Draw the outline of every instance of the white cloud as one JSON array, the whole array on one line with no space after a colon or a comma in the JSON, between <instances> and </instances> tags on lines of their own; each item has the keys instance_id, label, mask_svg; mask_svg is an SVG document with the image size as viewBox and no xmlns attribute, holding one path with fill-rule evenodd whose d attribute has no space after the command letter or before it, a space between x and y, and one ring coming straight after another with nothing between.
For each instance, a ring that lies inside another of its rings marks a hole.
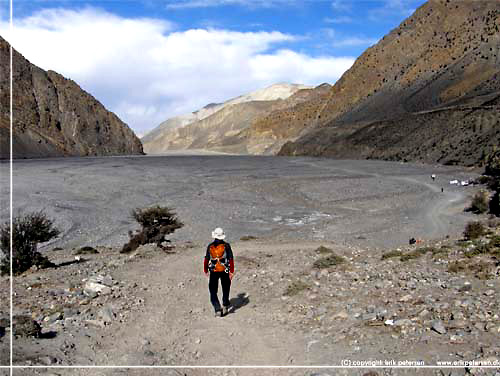
<instances>
[{"instance_id":1,"label":"white cloud","mask_svg":"<svg viewBox=\"0 0 500 376\"><path fill-rule=\"evenodd\" d=\"M93 8L84 8L80 10L51 9L42 11L25 18L15 20L14 35L7 38L15 48L33 63L45 69L52 69L75 81L131 126L139 134L151 129L169 117L196 110L211 102L219 102L280 81L313 84L336 81L353 62L354 58L314 57L297 53L289 49L274 50L280 43L293 42L297 37L279 32L241 32L213 29L196 29L177 31L172 23L156 19L127 19ZM8 24L1 23L0 34L7 35Z\"/></svg>"},{"instance_id":2,"label":"white cloud","mask_svg":"<svg viewBox=\"0 0 500 376\"><path fill-rule=\"evenodd\" d=\"M272 80L275 82L289 81L290 76L295 77L295 82L312 85L324 82L332 82L332 78L341 76L353 63L354 59L349 57L331 58L333 57L312 57L286 49L282 49L271 55L265 54L255 56L250 63L256 79L260 81L268 81Z\"/></svg>"},{"instance_id":3,"label":"white cloud","mask_svg":"<svg viewBox=\"0 0 500 376\"><path fill-rule=\"evenodd\" d=\"M324 18L324 22L328 23L337 24L346 24L354 22L352 21L354 20L350 17L346 16L342 16L338 17L328 17Z\"/></svg>"},{"instance_id":4,"label":"white cloud","mask_svg":"<svg viewBox=\"0 0 500 376\"><path fill-rule=\"evenodd\" d=\"M352 9L352 5L349 1L343 0L333 0L331 4L332 8L337 11L349 11Z\"/></svg>"}]
</instances>

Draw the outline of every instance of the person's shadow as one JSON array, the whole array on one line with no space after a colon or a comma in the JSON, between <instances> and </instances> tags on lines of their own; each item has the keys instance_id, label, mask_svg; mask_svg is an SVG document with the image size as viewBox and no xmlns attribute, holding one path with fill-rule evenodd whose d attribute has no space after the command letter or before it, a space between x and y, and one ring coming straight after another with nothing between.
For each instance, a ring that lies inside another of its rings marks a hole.
<instances>
[{"instance_id":1,"label":"person's shadow","mask_svg":"<svg viewBox=\"0 0 500 376\"><path fill-rule=\"evenodd\" d=\"M234 298L230 299L231 307L232 307L228 313L233 313L240 308L246 305L250 302L248 295L245 293L240 293Z\"/></svg>"}]
</instances>

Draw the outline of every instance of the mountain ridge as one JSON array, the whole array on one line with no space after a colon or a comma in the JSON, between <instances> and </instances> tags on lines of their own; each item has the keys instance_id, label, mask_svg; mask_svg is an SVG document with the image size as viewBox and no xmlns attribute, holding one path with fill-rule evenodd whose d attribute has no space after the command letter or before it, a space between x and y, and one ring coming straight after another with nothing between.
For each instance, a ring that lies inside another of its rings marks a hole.
<instances>
[{"instance_id":1,"label":"mountain ridge","mask_svg":"<svg viewBox=\"0 0 500 376\"><path fill-rule=\"evenodd\" d=\"M407 160L434 163L476 165L499 143L498 128L498 104L484 107L483 103L500 93L499 77L500 71L500 32L500 3L492 1L476 2L451 2L444 0L432 0L423 5L375 45L366 50L333 87L323 106L319 119L309 118L309 130L297 140L284 145L278 155L305 155L344 158L371 158L395 160ZM413 139L396 128L398 124L419 137ZM448 117L431 111L448 107ZM475 103L476 107L467 112L462 107ZM392 142L384 142L384 137Z\"/></svg>"},{"instance_id":2,"label":"mountain ridge","mask_svg":"<svg viewBox=\"0 0 500 376\"><path fill-rule=\"evenodd\" d=\"M251 124L252 120L261 114L266 113L278 104L298 91L309 89L307 85L278 83L262 89L256 90L230 99L220 104L210 104L195 112L168 119L142 138L146 153L159 153L171 150L178 150L199 147L211 150L222 151L229 140ZM231 148L241 153L247 153L244 145L235 145ZM198 136L194 137L195 129L201 132ZM212 135L207 134L207 129L211 129ZM219 138L219 143L215 141L214 137ZM239 120L237 113L242 114ZM206 143L202 140L204 136Z\"/></svg>"},{"instance_id":3,"label":"mountain ridge","mask_svg":"<svg viewBox=\"0 0 500 376\"><path fill-rule=\"evenodd\" d=\"M54 71L46 71L32 64L13 48L13 58L13 99L13 132L12 136L13 148L13 158L35 158L44 157L143 154L142 144L131 129L114 114L108 110L90 94L83 90L72 80L66 78ZM10 158L10 62L10 44L0 36L0 158Z\"/></svg>"}]
</instances>

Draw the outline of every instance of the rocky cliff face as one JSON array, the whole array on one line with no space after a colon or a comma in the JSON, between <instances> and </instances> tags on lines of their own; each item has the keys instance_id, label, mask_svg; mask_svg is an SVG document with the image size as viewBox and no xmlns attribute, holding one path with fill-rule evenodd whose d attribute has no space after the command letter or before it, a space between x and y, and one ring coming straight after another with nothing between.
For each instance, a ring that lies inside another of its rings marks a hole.
<instances>
[{"instance_id":1,"label":"rocky cliff face","mask_svg":"<svg viewBox=\"0 0 500 376\"><path fill-rule=\"evenodd\" d=\"M53 71L45 71L32 64L13 49L13 158L34 158L38 157L143 154L142 144L131 129L114 114L106 110L102 104L83 90L74 82ZM9 158L9 118L9 69L10 45L0 37L0 158Z\"/></svg>"},{"instance_id":2,"label":"rocky cliff face","mask_svg":"<svg viewBox=\"0 0 500 376\"><path fill-rule=\"evenodd\" d=\"M205 107L200 111L174 118L168 120L143 137L144 147L147 153L160 153L172 150L191 149L202 149L222 152L239 153L245 154L249 152L247 148L248 141L246 131L256 120L274 110L281 109L288 99L297 95L297 98L301 98L301 92L308 91L308 87L304 85L288 84L276 84L269 87L252 92L229 100L221 104L213 104ZM183 122L178 119L187 120Z\"/></svg>"},{"instance_id":3,"label":"rocky cliff face","mask_svg":"<svg viewBox=\"0 0 500 376\"><path fill-rule=\"evenodd\" d=\"M309 155L348 158L376 158L476 165L499 143L500 49L500 1L463 1L433 0L425 4L377 44L366 51L332 88L326 99L316 98L309 105L322 108L317 116L309 114L305 120L309 125L307 132L295 142L289 142L280 150L280 155Z\"/></svg>"}]
</instances>

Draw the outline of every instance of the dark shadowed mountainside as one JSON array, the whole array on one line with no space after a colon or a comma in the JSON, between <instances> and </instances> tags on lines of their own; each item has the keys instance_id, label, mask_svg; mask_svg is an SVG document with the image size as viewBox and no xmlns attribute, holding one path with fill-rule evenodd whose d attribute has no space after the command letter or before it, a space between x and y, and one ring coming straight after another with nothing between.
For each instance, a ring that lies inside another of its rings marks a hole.
<instances>
[{"instance_id":1,"label":"dark shadowed mountainside","mask_svg":"<svg viewBox=\"0 0 500 376\"><path fill-rule=\"evenodd\" d=\"M298 140L285 144L279 155L294 155L329 156L340 158L370 158L419 161L433 163L475 165L480 164L500 143L500 1L460 1L434 0L426 3L374 46L366 50L334 86L326 98L314 98L309 107L321 108L320 112L310 114L306 120L309 125Z\"/></svg>"},{"instance_id":2,"label":"dark shadowed mountainside","mask_svg":"<svg viewBox=\"0 0 500 376\"><path fill-rule=\"evenodd\" d=\"M53 71L45 71L32 64L19 53L13 49L13 158L55 157L60 156L83 156L137 154L143 154L142 144L131 129L113 113L109 111L91 95L84 91L74 82ZM9 105L10 45L0 36L0 158L9 158L10 133L9 128L10 118Z\"/></svg>"}]
</instances>

